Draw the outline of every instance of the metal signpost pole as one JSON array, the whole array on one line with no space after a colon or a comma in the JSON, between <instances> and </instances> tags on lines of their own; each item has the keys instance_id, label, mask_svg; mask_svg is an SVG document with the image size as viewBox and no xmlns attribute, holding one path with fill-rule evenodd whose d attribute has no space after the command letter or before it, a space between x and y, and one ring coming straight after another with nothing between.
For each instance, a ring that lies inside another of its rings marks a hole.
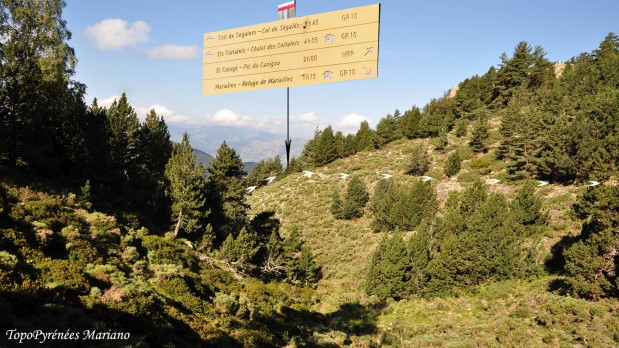
<instances>
[{"instance_id":1,"label":"metal signpost pole","mask_svg":"<svg viewBox=\"0 0 619 348\"><path fill-rule=\"evenodd\" d=\"M296 0L293 0L278 6L278 17L280 20L285 19L296 17ZM285 143L286 151L287 167L289 166L290 150L291 145L291 141L289 135L289 130L290 106L290 102L289 95L290 97L289 88L291 87L287 87L287 137Z\"/></svg>"}]
</instances>

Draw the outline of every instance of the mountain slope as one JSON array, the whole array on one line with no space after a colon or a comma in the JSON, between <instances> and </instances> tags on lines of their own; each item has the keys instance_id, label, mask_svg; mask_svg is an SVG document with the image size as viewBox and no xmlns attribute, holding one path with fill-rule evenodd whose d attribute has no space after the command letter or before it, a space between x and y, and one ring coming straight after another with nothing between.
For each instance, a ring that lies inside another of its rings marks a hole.
<instances>
[{"instance_id":1,"label":"mountain slope","mask_svg":"<svg viewBox=\"0 0 619 348\"><path fill-rule=\"evenodd\" d=\"M511 345L540 346L570 342L577 338L570 331L576 326L577 316L565 308L572 307L587 313L601 310L604 314L592 315L584 321L596 329L578 331L581 335L604 346L612 345L613 328L617 321L613 316L619 308L617 301L610 300L594 303L561 296L547 291L556 281L555 277L546 276L531 282L511 281L482 285L473 293L464 292L461 299L429 299L415 298L392 303L382 310L377 318L379 332L374 336L396 345L417 346L467 342L472 345L492 346L498 343ZM319 264L323 269L323 278L318 284L319 302L315 308L327 314L347 303L374 304L376 299L366 295L364 291L367 269L382 233L374 233L370 226L372 214L366 205L363 218L355 220L336 220L331 213L332 196L334 191L345 194L347 181L337 178L340 172L360 177L367 184L370 195L379 180L394 180L400 183L412 184L422 178L405 174L408 158L416 143L424 142L430 146L430 140L410 140L400 139L378 150L365 151L312 170L316 174L309 178L300 173L293 174L255 191L249 198L254 213L271 209L282 222L282 235L286 235L295 225L301 229L303 237L312 246ZM513 198L524 181L507 181L504 163L493 161L480 169L479 164L486 157L491 157L498 145L496 141L490 145L490 154L475 154L467 149L468 139L449 134L449 146L444 152L432 151L432 166L426 174L433 177L432 184L442 207L451 191L461 191L478 177L487 182L492 178L500 178L502 182L489 186L489 191L503 193ZM585 190L586 186L571 186L549 185L535 189L543 202L543 210L549 213L549 226L539 240L538 264L542 265L554 246L565 238L579 234L581 223L572 216L571 209L577 195ZM456 150L464 154L463 168L458 176L447 179L441 177L447 157ZM566 317L565 325L547 322L554 311ZM515 329L519 332L499 339L501 330ZM490 132L496 135L501 120L494 120ZM381 173L393 174L390 179L381 179ZM415 231L406 231L404 235L409 236Z\"/></svg>"}]
</instances>

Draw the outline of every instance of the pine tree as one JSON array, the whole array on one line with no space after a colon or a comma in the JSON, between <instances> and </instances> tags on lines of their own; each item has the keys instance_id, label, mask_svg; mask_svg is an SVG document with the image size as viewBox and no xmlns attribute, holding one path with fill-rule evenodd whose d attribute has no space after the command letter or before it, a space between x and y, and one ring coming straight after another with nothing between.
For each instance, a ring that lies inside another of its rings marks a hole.
<instances>
[{"instance_id":1,"label":"pine tree","mask_svg":"<svg viewBox=\"0 0 619 348\"><path fill-rule=\"evenodd\" d=\"M274 231L279 231L281 224L280 220L275 217L275 211L264 211L257 214L250 222L250 226L252 230L257 234L258 244L262 245L266 245L268 243L269 239Z\"/></svg>"},{"instance_id":2,"label":"pine tree","mask_svg":"<svg viewBox=\"0 0 619 348\"><path fill-rule=\"evenodd\" d=\"M441 131L438 136L434 141L435 149L437 151L445 151L447 147L449 144L447 133L446 131Z\"/></svg>"},{"instance_id":3,"label":"pine tree","mask_svg":"<svg viewBox=\"0 0 619 348\"><path fill-rule=\"evenodd\" d=\"M473 77L466 79L459 84L457 92L454 98L456 114L459 118L469 118L471 113L475 110L483 106L483 103L481 99L481 91L482 79L477 75L473 76Z\"/></svg>"},{"instance_id":4,"label":"pine tree","mask_svg":"<svg viewBox=\"0 0 619 348\"><path fill-rule=\"evenodd\" d=\"M488 149L487 141L489 136L487 119L484 117L479 118L475 127L472 133L472 137L469 144L475 152L481 152L485 153Z\"/></svg>"},{"instance_id":5,"label":"pine tree","mask_svg":"<svg viewBox=\"0 0 619 348\"><path fill-rule=\"evenodd\" d=\"M450 177L456 174L460 171L461 167L461 159L458 151L454 151L447 159L445 166L444 171L445 174Z\"/></svg>"},{"instance_id":6,"label":"pine tree","mask_svg":"<svg viewBox=\"0 0 619 348\"><path fill-rule=\"evenodd\" d=\"M129 180L135 173L136 165L135 160L137 156L137 151L136 147L138 139L139 122L135 111L128 101L124 92L119 100L115 100L107 111L106 115L110 129L110 137L109 141L111 149L111 158L116 168L116 175L125 180Z\"/></svg>"},{"instance_id":7,"label":"pine tree","mask_svg":"<svg viewBox=\"0 0 619 348\"><path fill-rule=\"evenodd\" d=\"M546 135L541 141L539 155L537 160L539 176L557 182L573 182L578 171L578 167L574 149L578 149L578 143L574 133L571 128L575 125L567 122L567 120L558 120L555 124L551 126Z\"/></svg>"},{"instance_id":8,"label":"pine tree","mask_svg":"<svg viewBox=\"0 0 619 348\"><path fill-rule=\"evenodd\" d=\"M469 121L465 119L460 119L457 123L455 131L455 135L459 138L465 137L466 136L468 131Z\"/></svg>"},{"instance_id":9,"label":"pine tree","mask_svg":"<svg viewBox=\"0 0 619 348\"><path fill-rule=\"evenodd\" d=\"M574 208L578 217L584 220L582 231L576 242L563 252L566 273L569 277L568 282L577 296L588 298L599 298L605 296L617 296L619 292L619 284L617 274L619 267L619 261L617 254L619 235L617 228L619 224L619 188L615 186L602 186L604 187L589 188L584 194L580 196Z\"/></svg>"},{"instance_id":10,"label":"pine tree","mask_svg":"<svg viewBox=\"0 0 619 348\"><path fill-rule=\"evenodd\" d=\"M527 233L532 234L536 232L537 228L545 224L548 220L548 214L541 213L542 202L540 198L534 194L535 190L534 183L529 181L525 186L520 189L510 205L512 215L516 222L527 227Z\"/></svg>"},{"instance_id":11,"label":"pine tree","mask_svg":"<svg viewBox=\"0 0 619 348\"><path fill-rule=\"evenodd\" d=\"M84 176L91 181L93 198L103 195L101 191L109 191L111 187L117 185L119 177L115 173L115 167L112 161L111 154L111 146L109 142L110 136L110 128L108 125L107 110L99 106L96 97L86 111L83 121L82 128L87 131L88 136L84 136L85 142L80 150L86 155L81 165L84 170Z\"/></svg>"},{"instance_id":12,"label":"pine tree","mask_svg":"<svg viewBox=\"0 0 619 348\"><path fill-rule=\"evenodd\" d=\"M284 240L283 248L287 262L287 275L289 279L295 282L299 282L306 285L318 283L322 276L322 270L315 262L311 248L304 243L301 239L301 233L297 226L291 230L290 236Z\"/></svg>"},{"instance_id":13,"label":"pine tree","mask_svg":"<svg viewBox=\"0 0 619 348\"><path fill-rule=\"evenodd\" d=\"M265 178L273 176L281 177L284 172L283 166L282 165L281 158L278 154L275 158L270 158L264 159L255 164L251 171L245 180L247 186L259 185L264 184Z\"/></svg>"},{"instance_id":14,"label":"pine tree","mask_svg":"<svg viewBox=\"0 0 619 348\"><path fill-rule=\"evenodd\" d=\"M335 191L332 197L332 199L331 212L336 219L344 219L344 203L341 198L337 191Z\"/></svg>"},{"instance_id":15,"label":"pine tree","mask_svg":"<svg viewBox=\"0 0 619 348\"><path fill-rule=\"evenodd\" d=\"M170 134L164 119L156 114L155 110L151 110L147 116L145 122L140 125L137 136L136 149L137 156L135 170L136 176L132 178L131 183L132 199L139 207L140 212L151 219L160 220L157 218L168 215L167 208L167 203L164 196L165 188L165 183L164 174L166 165L171 155L174 146L170 140Z\"/></svg>"},{"instance_id":16,"label":"pine tree","mask_svg":"<svg viewBox=\"0 0 619 348\"><path fill-rule=\"evenodd\" d=\"M397 193L397 189L392 181L382 180L375 186L371 201L370 208L374 216L372 223L372 227L374 231L379 231L390 230L394 227L391 220L391 213L395 200L398 198Z\"/></svg>"},{"instance_id":17,"label":"pine tree","mask_svg":"<svg viewBox=\"0 0 619 348\"><path fill-rule=\"evenodd\" d=\"M462 196L460 203L460 213L464 216L472 216L482 204L486 201L487 197L487 186L480 180L476 180L472 185L465 190Z\"/></svg>"},{"instance_id":18,"label":"pine tree","mask_svg":"<svg viewBox=\"0 0 619 348\"><path fill-rule=\"evenodd\" d=\"M372 254L372 258L368 269L368 273L366 279L366 293L369 295L376 295L380 298L387 297L386 293L383 289L386 279L382 270L383 265L385 261L388 241L388 235L384 234L381 238L378 245Z\"/></svg>"},{"instance_id":19,"label":"pine tree","mask_svg":"<svg viewBox=\"0 0 619 348\"><path fill-rule=\"evenodd\" d=\"M411 260L410 285L410 292L413 294L418 294L423 291L427 276L426 275L426 268L430 260L429 247L430 249L429 240L429 229L432 228L426 220L409 240L408 248Z\"/></svg>"},{"instance_id":20,"label":"pine tree","mask_svg":"<svg viewBox=\"0 0 619 348\"><path fill-rule=\"evenodd\" d=\"M391 238L384 237L380 243L372 258L368 274L366 286L366 290L369 295L375 295L382 300L389 298L399 299L407 296L411 269L411 260L401 234L397 229L395 233Z\"/></svg>"},{"instance_id":21,"label":"pine tree","mask_svg":"<svg viewBox=\"0 0 619 348\"><path fill-rule=\"evenodd\" d=\"M307 286L307 285L316 284L322 277L322 270L317 264L314 258L312 250L309 246L304 244L301 248L299 257L296 264L297 275L297 279L302 283Z\"/></svg>"},{"instance_id":22,"label":"pine tree","mask_svg":"<svg viewBox=\"0 0 619 348\"><path fill-rule=\"evenodd\" d=\"M362 209L369 200L369 195L367 191L367 187L365 183L357 176L353 176L349 182L347 186L347 191L346 195L345 200L353 202L357 208Z\"/></svg>"},{"instance_id":23,"label":"pine tree","mask_svg":"<svg viewBox=\"0 0 619 348\"><path fill-rule=\"evenodd\" d=\"M220 251L222 257L229 261L234 262L239 259L238 258L238 253L236 252L235 245L234 237L231 234L227 236L227 237L221 246Z\"/></svg>"},{"instance_id":24,"label":"pine tree","mask_svg":"<svg viewBox=\"0 0 619 348\"><path fill-rule=\"evenodd\" d=\"M333 133L333 129L330 125L321 132L319 137L317 140L315 152L313 157L314 159L314 166L321 166L325 164L329 163L333 161L338 157L336 139Z\"/></svg>"},{"instance_id":25,"label":"pine tree","mask_svg":"<svg viewBox=\"0 0 619 348\"><path fill-rule=\"evenodd\" d=\"M153 108L147 115L144 123L140 125L138 137L138 149L141 159L141 164L147 168L146 171L158 181L164 173L167 162L171 155L174 146L170 140L170 135L169 130L164 120L163 116L159 116Z\"/></svg>"},{"instance_id":26,"label":"pine tree","mask_svg":"<svg viewBox=\"0 0 619 348\"><path fill-rule=\"evenodd\" d=\"M418 176L424 175L428 171L430 167L431 162L427 147L422 143L418 143L413 146L410 154L407 165L407 174Z\"/></svg>"},{"instance_id":27,"label":"pine tree","mask_svg":"<svg viewBox=\"0 0 619 348\"><path fill-rule=\"evenodd\" d=\"M357 140L354 134L349 134L344 138L344 143L343 156L346 157L354 155L357 151L358 146L357 145Z\"/></svg>"},{"instance_id":28,"label":"pine tree","mask_svg":"<svg viewBox=\"0 0 619 348\"><path fill-rule=\"evenodd\" d=\"M363 209L369 198L366 185L356 176L349 181L347 188L347 192L343 201L337 192L334 192L331 209L332 213L336 219L352 219L360 217L363 215Z\"/></svg>"},{"instance_id":29,"label":"pine tree","mask_svg":"<svg viewBox=\"0 0 619 348\"><path fill-rule=\"evenodd\" d=\"M399 126L399 111L396 109L397 115L393 115L389 114L380 120L376 127L376 131L377 139L379 146L383 146L388 143L396 140L401 138L402 136L401 130Z\"/></svg>"},{"instance_id":30,"label":"pine tree","mask_svg":"<svg viewBox=\"0 0 619 348\"><path fill-rule=\"evenodd\" d=\"M611 32L604 39L600 44L598 49L594 50L594 56L596 61L596 65L599 69L600 75L605 85L611 86L615 86L619 85L619 73L616 71L619 66L619 37L615 33Z\"/></svg>"},{"instance_id":31,"label":"pine tree","mask_svg":"<svg viewBox=\"0 0 619 348\"><path fill-rule=\"evenodd\" d=\"M262 272L264 273L271 274L277 277L282 274L286 270L287 264L284 246L282 238L279 234L278 230L273 230L266 246L266 252L262 266Z\"/></svg>"},{"instance_id":32,"label":"pine tree","mask_svg":"<svg viewBox=\"0 0 619 348\"><path fill-rule=\"evenodd\" d=\"M173 150L172 155L166 166L165 176L169 183L169 186L166 192L172 203L172 219L175 223L174 235L178 235L181 230L188 234L198 234L206 227L206 223L205 219L208 214L204 193L205 187L205 171L201 163L197 165L187 133L184 133L181 143L175 144Z\"/></svg>"},{"instance_id":33,"label":"pine tree","mask_svg":"<svg viewBox=\"0 0 619 348\"><path fill-rule=\"evenodd\" d=\"M210 164L208 171L210 175L208 179L209 205L212 213L210 219L210 221L216 233L216 243L220 243L225 240L228 234L236 235L247 223L247 212L248 206L245 201L245 196L246 192L244 178L246 174L240 157L236 154L235 150L229 147L224 141L218 150L215 158Z\"/></svg>"},{"instance_id":34,"label":"pine tree","mask_svg":"<svg viewBox=\"0 0 619 348\"><path fill-rule=\"evenodd\" d=\"M496 76L494 93L494 104L499 107L505 106L511 99L514 89L521 86L527 86L528 78L530 72L529 68L534 64L534 58L531 47L527 42L523 41L518 44L514 50L513 56L510 59L504 52L501 57L501 67Z\"/></svg>"},{"instance_id":35,"label":"pine tree","mask_svg":"<svg viewBox=\"0 0 619 348\"><path fill-rule=\"evenodd\" d=\"M395 199L389 213L389 218L390 224L396 228L406 231L410 231L414 229L420 224L423 219L433 217L438 207L434 190L429 183L419 181L410 186L403 186L397 187Z\"/></svg>"},{"instance_id":36,"label":"pine tree","mask_svg":"<svg viewBox=\"0 0 619 348\"><path fill-rule=\"evenodd\" d=\"M256 259L261 247L258 243L258 238L256 234L249 229L243 227L237 237L234 240L234 256L237 258L233 261L237 261L245 265L255 264L257 260Z\"/></svg>"},{"instance_id":37,"label":"pine tree","mask_svg":"<svg viewBox=\"0 0 619 348\"><path fill-rule=\"evenodd\" d=\"M334 136L337 155L338 158L342 158L346 157L344 153L345 153L345 138L342 132L341 131L337 131Z\"/></svg>"},{"instance_id":38,"label":"pine tree","mask_svg":"<svg viewBox=\"0 0 619 348\"><path fill-rule=\"evenodd\" d=\"M357 132L355 137L357 141L357 152L367 149L372 148L377 148L378 146L376 132L370 128L368 121L362 121L360 124L360 128Z\"/></svg>"},{"instance_id":39,"label":"pine tree","mask_svg":"<svg viewBox=\"0 0 619 348\"><path fill-rule=\"evenodd\" d=\"M435 137L442 133L447 133L451 128L455 120L455 105L453 99L447 98L446 96L438 99L433 99L424 106L421 119L418 124L418 137Z\"/></svg>"},{"instance_id":40,"label":"pine tree","mask_svg":"<svg viewBox=\"0 0 619 348\"><path fill-rule=\"evenodd\" d=\"M410 110L406 110L400 121L400 126L402 134L407 138L411 139L419 135L418 124L421 119L422 115L421 116L421 111L417 106L413 106Z\"/></svg>"}]
</instances>

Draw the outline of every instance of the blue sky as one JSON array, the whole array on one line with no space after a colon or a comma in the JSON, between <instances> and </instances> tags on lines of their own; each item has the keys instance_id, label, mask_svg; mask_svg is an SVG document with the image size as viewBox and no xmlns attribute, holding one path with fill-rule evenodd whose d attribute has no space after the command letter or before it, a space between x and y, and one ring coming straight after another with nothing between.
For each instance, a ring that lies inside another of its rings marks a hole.
<instances>
[{"instance_id":1,"label":"blue sky","mask_svg":"<svg viewBox=\"0 0 619 348\"><path fill-rule=\"evenodd\" d=\"M501 52L511 53L519 40L542 46L551 61L567 60L577 54L594 50L609 32L619 33L619 0L581 1L506 0L502 1L420 1L386 0L381 3L379 77L375 79L316 85L291 88L291 136L309 138L316 128L330 124L345 132L356 131L360 120L367 119L373 126L382 117L396 109L405 110L414 105L423 106L432 98L438 97L462 80L475 74L484 74L490 66L499 64ZM88 103L95 97L105 104L124 92L141 117L152 107L165 116L167 122L189 130L217 125L232 126L286 134L286 89L276 89L209 96L201 96L203 33L277 20L277 6L285 0L184 1L159 1L116 0L100 1L67 0L64 17L73 36L70 45L75 48L79 62L75 79L88 85ZM378 3L367 0L297 0L297 17Z\"/></svg>"}]
</instances>

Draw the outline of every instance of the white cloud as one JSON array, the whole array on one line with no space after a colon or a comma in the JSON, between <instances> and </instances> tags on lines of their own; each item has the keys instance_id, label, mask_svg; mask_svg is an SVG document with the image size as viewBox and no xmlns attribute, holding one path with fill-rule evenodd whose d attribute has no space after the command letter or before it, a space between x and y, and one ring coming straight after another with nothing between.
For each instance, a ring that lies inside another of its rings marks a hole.
<instances>
[{"instance_id":1,"label":"white cloud","mask_svg":"<svg viewBox=\"0 0 619 348\"><path fill-rule=\"evenodd\" d=\"M171 124L185 124L191 121L190 117L177 113L164 106L157 104L153 104L147 108L139 107L135 107L135 110L140 120L144 120L147 114L149 114L151 110L155 110L156 114L164 117L165 122Z\"/></svg>"},{"instance_id":2,"label":"white cloud","mask_svg":"<svg viewBox=\"0 0 619 348\"><path fill-rule=\"evenodd\" d=\"M126 21L121 19L116 18L114 19L107 19L86 28L84 32L89 37L94 40L97 47L102 50L118 50L126 46L149 41L149 33L151 30L150 26L145 21L137 21L130 24Z\"/></svg>"},{"instance_id":3,"label":"white cloud","mask_svg":"<svg viewBox=\"0 0 619 348\"><path fill-rule=\"evenodd\" d=\"M306 112L308 113L304 113L297 116L297 119L302 122L310 124L315 124L316 126L319 122L318 118L314 112Z\"/></svg>"},{"instance_id":4,"label":"white cloud","mask_svg":"<svg viewBox=\"0 0 619 348\"><path fill-rule=\"evenodd\" d=\"M206 122L210 124L224 125L229 126L246 126L250 125L250 119L248 116L244 116L232 110L228 109L223 109L216 111L213 116L206 116Z\"/></svg>"},{"instance_id":5,"label":"white cloud","mask_svg":"<svg viewBox=\"0 0 619 348\"><path fill-rule=\"evenodd\" d=\"M194 59L198 57L198 50L197 45L187 46L170 44L162 46L156 47L146 52L148 57L152 59L180 60L185 60Z\"/></svg>"},{"instance_id":6,"label":"white cloud","mask_svg":"<svg viewBox=\"0 0 619 348\"><path fill-rule=\"evenodd\" d=\"M367 117L359 114L351 113L344 116L340 121L336 123L336 129L341 130L345 134L356 132L359 128L360 123L364 121L371 123L371 120Z\"/></svg>"},{"instance_id":7,"label":"white cloud","mask_svg":"<svg viewBox=\"0 0 619 348\"><path fill-rule=\"evenodd\" d=\"M120 99L120 96L114 95L107 98L99 99L97 99L97 102L98 106L108 108L113 104L113 102Z\"/></svg>"}]
</instances>

